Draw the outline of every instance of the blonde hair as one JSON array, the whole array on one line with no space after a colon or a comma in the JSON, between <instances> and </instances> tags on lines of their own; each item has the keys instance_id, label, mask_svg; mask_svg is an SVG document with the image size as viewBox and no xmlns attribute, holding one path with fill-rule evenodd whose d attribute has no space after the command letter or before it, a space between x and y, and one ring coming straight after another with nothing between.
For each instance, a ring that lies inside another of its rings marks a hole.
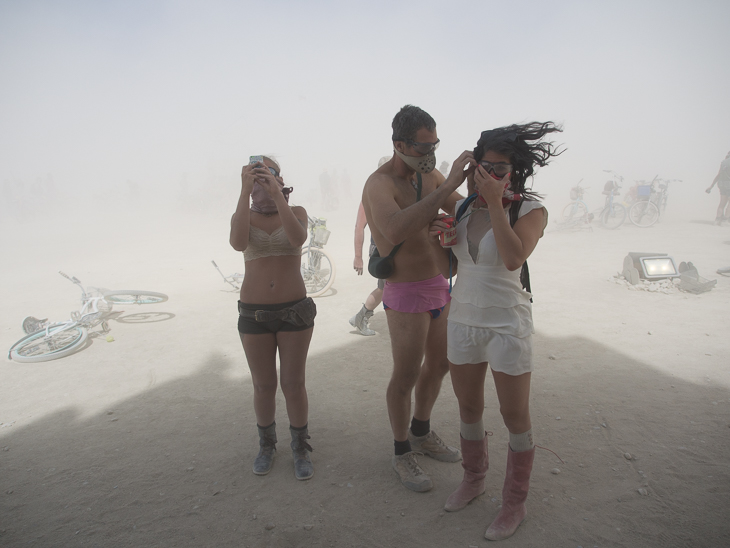
<instances>
[{"instance_id":1,"label":"blonde hair","mask_svg":"<svg viewBox=\"0 0 730 548\"><path fill-rule=\"evenodd\" d=\"M275 158L273 155L262 155L263 158L270 161L271 162L277 167L277 171L281 172L281 168L279 163Z\"/></svg>"}]
</instances>

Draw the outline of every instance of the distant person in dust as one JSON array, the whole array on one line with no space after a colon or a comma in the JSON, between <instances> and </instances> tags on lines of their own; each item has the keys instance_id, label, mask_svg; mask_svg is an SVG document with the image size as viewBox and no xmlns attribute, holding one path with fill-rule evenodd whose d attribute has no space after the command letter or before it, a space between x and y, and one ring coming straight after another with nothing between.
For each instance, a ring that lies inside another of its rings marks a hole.
<instances>
[{"instance_id":1,"label":"distant person in dust","mask_svg":"<svg viewBox=\"0 0 730 548\"><path fill-rule=\"evenodd\" d=\"M720 202L716 214L715 224L721 226L723 221L730 221L730 206L728 206L730 199L730 151L722 162L718 173L714 179L710 187L706 188L706 193L710 193L714 185L717 184L720 194Z\"/></svg>"},{"instance_id":2,"label":"distant person in dust","mask_svg":"<svg viewBox=\"0 0 730 548\"><path fill-rule=\"evenodd\" d=\"M242 186L239 201L231 222L230 243L235 250L243 252L246 268L240 294L238 328L254 385L254 407L259 435L260 450L253 466L253 473L265 476L272 468L277 439L275 428L275 398L278 384L276 358L279 353L281 384L290 423L291 442L296 480L305 480L312 477L314 470L309 453L313 450L308 443L308 399L305 384L306 359L313 330L316 308L311 298L306 297L306 290L300 271L302 245L307 239L308 216L303 207L289 207L288 196L292 189L284 186L278 163L268 157L262 157L262 161L244 166L241 174Z\"/></svg>"}]
</instances>

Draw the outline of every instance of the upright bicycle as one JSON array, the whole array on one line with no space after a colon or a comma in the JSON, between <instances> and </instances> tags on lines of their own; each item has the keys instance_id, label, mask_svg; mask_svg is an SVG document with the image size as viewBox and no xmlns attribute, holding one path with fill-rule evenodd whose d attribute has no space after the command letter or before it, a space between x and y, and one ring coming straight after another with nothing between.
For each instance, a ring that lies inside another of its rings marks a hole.
<instances>
[{"instance_id":1,"label":"upright bicycle","mask_svg":"<svg viewBox=\"0 0 730 548\"><path fill-rule=\"evenodd\" d=\"M582 179L577 185L570 190L570 197L572 201L566 205L561 214L560 220L558 223L559 228L563 229L576 228L586 228L592 231L591 222L594 215L588 212L588 207L583 198L586 188L580 186Z\"/></svg>"},{"instance_id":2,"label":"upright bicycle","mask_svg":"<svg viewBox=\"0 0 730 548\"><path fill-rule=\"evenodd\" d=\"M637 185L637 200L629 210L629 219L635 225L644 228L654 225L659 219L661 215L666 209L668 191L669 185L672 181L659 179L657 175L648 185Z\"/></svg>"},{"instance_id":3,"label":"upright bicycle","mask_svg":"<svg viewBox=\"0 0 730 548\"><path fill-rule=\"evenodd\" d=\"M308 216L308 224L310 235L309 244L302 248L301 274L309 297L315 297L320 296L330 289L334 281L336 272L334 262L328 254L323 249L331 233L326 227L326 219Z\"/></svg>"},{"instance_id":4,"label":"upright bicycle","mask_svg":"<svg viewBox=\"0 0 730 548\"><path fill-rule=\"evenodd\" d=\"M600 222L606 229L615 229L621 226L627 218L627 212L625 206L614 199L618 196L621 186L618 184L623 181L623 177L610 170L603 170L606 172L612 174L612 180L605 183L603 193L606 197L604 206L599 215Z\"/></svg>"},{"instance_id":5,"label":"upright bicycle","mask_svg":"<svg viewBox=\"0 0 730 548\"><path fill-rule=\"evenodd\" d=\"M71 312L71 319L64 321L54 322L29 316L22 321L22 328L26 335L14 344L8 352L8 358L15 361L27 363L47 361L67 356L81 349L89 334L89 330L100 324L104 334L110 330L107 321L114 304L153 304L167 301L167 295L151 291L121 290L112 291L90 288L86 290L78 279L59 272L64 277L79 287L81 291L81 311Z\"/></svg>"}]
</instances>

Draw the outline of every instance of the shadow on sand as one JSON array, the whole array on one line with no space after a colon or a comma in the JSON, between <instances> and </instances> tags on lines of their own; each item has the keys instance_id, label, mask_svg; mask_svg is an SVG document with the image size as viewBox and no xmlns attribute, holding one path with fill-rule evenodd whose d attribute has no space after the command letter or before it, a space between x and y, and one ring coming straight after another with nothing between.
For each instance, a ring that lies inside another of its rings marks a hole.
<instances>
[{"instance_id":1,"label":"shadow on sand","mask_svg":"<svg viewBox=\"0 0 730 548\"><path fill-rule=\"evenodd\" d=\"M307 546L484 546L483 531L497 512L506 457L507 435L499 419L493 387L487 386L486 425L493 431L487 493L459 513L443 513L442 504L461 478L461 466L421 458L422 465L434 480L435 488L427 494L410 493L400 486L390 466L392 443L383 396L391 368L387 336L354 337L348 345L309 357L310 434L316 473L310 482L294 481L283 400L278 396L279 442L276 463L269 476L255 477L250 470L257 448L251 380L231 380L232 361L211 352L196 374L155 387L83 420L71 407L41 418L28 426L4 430L0 439L0 546ZM730 528L726 512L730 502L728 391L711 385L702 386L682 381L586 339L553 339L537 336L538 355L533 381L532 411L536 442L557 452L565 462L564 466L550 453L538 451L528 503L529 517L506 546L540 547L557 546L717 547L730 544ZM458 440L458 412L448 379L432 416L435 429L452 444ZM387 332L382 312L370 324L381 333ZM594 357L589 364L561 356L568 354ZM570 440L559 447L556 439Z\"/></svg>"}]
</instances>

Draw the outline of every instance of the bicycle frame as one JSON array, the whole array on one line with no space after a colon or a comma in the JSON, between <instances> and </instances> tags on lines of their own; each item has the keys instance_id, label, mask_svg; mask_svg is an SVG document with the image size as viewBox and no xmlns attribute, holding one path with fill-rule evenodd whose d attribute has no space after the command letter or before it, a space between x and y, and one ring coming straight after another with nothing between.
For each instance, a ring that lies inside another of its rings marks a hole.
<instances>
[{"instance_id":1,"label":"bicycle frame","mask_svg":"<svg viewBox=\"0 0 730 548\"><path fill-rule=\"evenodd\" d=\"M102 322L101 316L105 313L111 312L112 304L106 301L103 296L92 296L91 292L87 292L77 278L69 276L62 272L58 272L63 276L73 283L78 286L82 293L81 299L82 303L81 310L72 312L69 320L57 322L49 322L46 320L37 320L31 317L25 319L23 324L24 331L28 334L38 332L44 329L47 331L46 336L52 333L49 330L55 327L63 327L52 332L56 332L79 325L90 329ZM98 304L103 300L105 310L101 311Z\"/></svg>"},{"instance_id":2,"label":"bicycle frame","mask_svg":"<svg viewBox=\"0 0 730 548\"><path fill-rule=\"evenodd\" d=\"M240 285L244 277L245 276L237 272L229 276L225 276L217 265L213 259L211 262L216 269L221 275L225 283L230 284L234 289L238 290L242 289Z\"/></svg>"},{"instance_id":3,"label":"bicycle frame","mask_svg":"<svg viewBox=\"0 0 730 548\"><path fill-rule=\"evenodd\" d=\"M326 227L326 220L308 216L309 241L302 249L302 259L300 269L307 291L307 296L316 297L325 293L333 285L336 270L334 262L323 249L329 238L330 232Z\"/></svg>"}]
</instances>

